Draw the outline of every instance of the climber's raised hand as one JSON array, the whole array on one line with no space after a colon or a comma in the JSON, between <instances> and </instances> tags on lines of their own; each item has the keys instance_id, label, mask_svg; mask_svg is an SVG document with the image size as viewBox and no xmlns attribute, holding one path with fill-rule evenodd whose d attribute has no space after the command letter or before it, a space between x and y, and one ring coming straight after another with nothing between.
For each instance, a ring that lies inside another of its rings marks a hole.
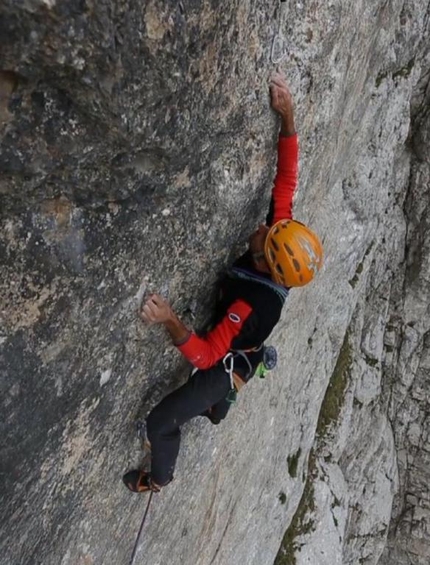
<instances>
[{"instance_id":1,"label":"climber's raised hand","mask_svg":"<svg viewBox=\"0 0 430 565\"><path fill-rule=\"evenodd\" d=\"M274 73L271 78L270 83L271 105L273 109L282 116L287 113L291 112L293 108L293 101L291 93L287 85L285 78L279 73Z\"/></svg>"},{"instance_id":2,"label":"climber's raised hand","mask_svg":"<svg viewBox=\"0 0 430 565\"><path fill-rule=\"evenodd\" d=\"M270 80L270 85L271 105L274 111L280 115L282 119L282 124L281 133L288 136L295 134L294 120L293 101L292 96L287 84L284 76L279 73L274 73Z\"/></svg>"},{"instance_id":3,"label":"climber's raised hand","mask_svg":"<svg viewBox=\"0 0 430 565\"><path fill-rule=\"evenodd\" d=\"M175 317L172 309L169 304L164 298L157 294L152 294L146 301L141 310L140 315L143 321L149 324L164 323L170 320Z\"/></svg>"}]
</instances>

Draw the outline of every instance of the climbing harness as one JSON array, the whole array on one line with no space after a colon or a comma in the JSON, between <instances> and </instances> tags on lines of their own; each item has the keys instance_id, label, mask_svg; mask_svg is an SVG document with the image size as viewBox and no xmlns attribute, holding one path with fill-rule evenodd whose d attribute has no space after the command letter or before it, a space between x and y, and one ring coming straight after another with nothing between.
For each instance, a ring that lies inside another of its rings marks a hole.
<instances>
[{"instance_id":1,"label":"climbing harness","mask_svg":"<svg viewBox=\"0 0 430 565\"><path fill-rule=\"evenodd\" d=\"M133 550L129 564L130 565L134 565L135 558L141 535L146 519L147 515L149 511L150 505L154 491L150 491L149 498L140 526L138 533Z\"/></svg>"},{"instance_id":2,"label":"climbing harness","mask_svg":"<svg viewBox=\"0 0 430 565\"><path fill-rule=\"evenodd\" d=\"M238 390L234 380L235 373L234 372L235 359L240 358L244 361L247 368L244 375L235 374L245 384L254 373L261 378L265 378L268 372L275 368L277 364L277 350L272 346L266 346L262 343L260 346L251 350L232 350L227 353L222 360L224 371L228 374L230 383L230 390L225 398L228 403L232 404L236 403ZM249 359L247 353L251 352L255 353L263 349L263 360L254 368ZM138 420L137 425L138 436L143 440L147 440L144 430L146 425L142 422ZM193 376L199 369L195 367L191 370L189 377Z\"/></svg>"},{"instance_id":3,"label":"climbing harness","mask_svg":"<svg viewBox=\"0 0 430 565\"><path fill-rule=\"evenodd\" d=\"M245 362L248 368L246 375L240 378L245 382L248 380L253 373L261 378L265 378L268 372L274 369L277 364L277 350L272 346L265 346L264 344L253 350L253 352L259 351L263 348L263 360L256 366L255 371L249 359L246 351L242 350L234 350L228 353L223 359L224 370L229 374L231 388L226 398L227 402L232 403L236 402L238 392L234 382L234 361L236 357L242 358Z\"/></svg>"},{"instance_id":4,"label":"climbing harness","mask_svg":"<svg viewBox=\"0 0 430 565\"><path fill-rule=\"evenodd\" d=\"M281 4L279 9L278 24L278 30L273 40L271 52L271 62L276 65L282 62L286 57L287 53L284 47L285 42L284 37L282 33L282 27L285 19L285 15L287 6L286 0L280 0Z\"/></svg>"}]
</instances>

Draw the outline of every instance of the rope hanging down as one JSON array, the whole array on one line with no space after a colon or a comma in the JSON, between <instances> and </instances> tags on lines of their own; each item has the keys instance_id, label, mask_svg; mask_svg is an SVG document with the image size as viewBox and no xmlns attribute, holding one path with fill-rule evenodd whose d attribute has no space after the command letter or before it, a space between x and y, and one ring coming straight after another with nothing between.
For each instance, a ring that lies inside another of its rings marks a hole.
<instances>
[{"instance_id":1,"label":"rope hanging down","mask_svg":"<svg viewBox=\"0 0 430 565\"><path fill-rule=\"evenodd\" d=\"M135 543L129 564L130 565L134 565L134 562L141 535L146 519L154 492L152 490L149 495L149 499L146 508L144 515L142 519L137 537Z\"/></svg>"}]
</instances>

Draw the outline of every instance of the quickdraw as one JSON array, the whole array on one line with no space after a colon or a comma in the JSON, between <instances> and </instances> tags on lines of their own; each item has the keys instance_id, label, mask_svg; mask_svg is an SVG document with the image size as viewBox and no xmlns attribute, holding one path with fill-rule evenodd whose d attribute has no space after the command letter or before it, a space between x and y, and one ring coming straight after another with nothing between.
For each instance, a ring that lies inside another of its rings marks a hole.
<instances>
[{"instance_id":1,"label":"quickdraw","mask_svg":"<svg viewBox=\"0 0 430 565\"><path fill-rule=\"evenodd\" d=\"M232 352L228 352L223 359L223 363L225 371L229 375L230 383L230 390L226 398L227 402L231 403L235 403L237 399L237 391L234 384L233 372L234 370L234 357Z\"/></svg>"},{"instance_id":2,"label":"quickdraw","mask_svg":"<svg viewBox=\"0 0 430 565\"><path fill-rule=\"evenodd\" d=\"M280 0L281 4L279 9L278 26L278 30L273 40L271 52L271 62L276 65L282 62L286 57L287 53L284 47L285 42L284 37L282 34L282 27L285 19L285 15L287 6L286 0Z\"/></svg>"}]
</instances>

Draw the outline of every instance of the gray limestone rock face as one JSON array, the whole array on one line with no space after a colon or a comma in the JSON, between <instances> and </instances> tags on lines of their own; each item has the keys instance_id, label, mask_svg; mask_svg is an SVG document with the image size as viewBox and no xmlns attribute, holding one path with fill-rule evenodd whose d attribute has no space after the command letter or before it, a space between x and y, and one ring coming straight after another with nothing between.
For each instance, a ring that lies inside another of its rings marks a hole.
<instances>
[{"instance_id":1,"label":"gray limestone rock face","mask_svg":"<svg viewBox=\"0 0 430 565\"><path fill-rule=\"evenodd\" d=\"M429 226L430 162L429 79L426 73L418 85L416 95L412 101L412 113L413 119L411 132L412 162L410 181L405 207L408 224L402 295L392 305L392 316L398 320L396 331L397 351L397 360L388 364L388 378L385 387L388 396L389 392L388 413L392 422L398 458L400 485L395 497L387 545L380 564L412 562L421 565L428 563L430 559L430 509L429 424L428 420L429 406L428 388L430 383L429 358L429 310L430 306L429 281L430 270L429 253L430 231Z\"/></svg>"},{"instance_id":2,"label":"gray limestone rock face","mask_svg":"<svg viewBox=\"0 0 430 565\"><path fill-rule=\"evenodd\" d=\"M301 147L300 182L293 213L320 233L325 249L325 267L311 286L291 292L282 318L270 341L278 348L279 366L265 381L254 379L241 393L227 420L216 428L200 417L184 426L175 481L153 500L134 565L214 565L329 564L428 563L428 322L429 238L428 223L430 122L428 109L429 7L425 0L288 2L280 23L280 2L158 1L5 0L0 8L0 254L1 518L0 565L127 565L147 499L130 494L120 481L123 472L141 463L142 451L133 423L186 378L190 370L160 328L143 326L137 314L142 299L154 290L164 294L189 327L200 328L210 316L217 275L246 246L247 236L266 214L275 168L278 122L270 108L268 80L275 67L270 58L273 39L280 29L285 57L278 66L287 76L294 98Z\"/></svg>"},{"instance_id":3,"label":"gray limestone rock face","mask_svg":"<svg viewBox=\"0 0 430 565\"><path fill-rule=\"evenodd\" d=\"M388 137L380 130L386 140L391 139L395 159L388 161L383 181L394 199L379 221L379 236L350 283L355 287L361 284L363 289L347 335L351 349L345 386L339 392L341 409L329 429L318 425L314 449L313 502L302 501L286 534L276 564L356 563L392 565L429 563L429 482L427 448L427 421L428 341L428 193L429 189L428 100L428 14L414 2L402 5L400 22L402 26L397 35L411 47L421 44L421 72L413 78L407 98L410 105L408 131L401 134L403 138ZM390 75L378 73L378 90L385 83L385 92L391 99L390 108L395 109L400 77L407 79L411 75L409 66ZM371 148L381 174L388 145ZM326 396L321 407L319 424L326 413L330 413L330 397ZM336 369L327 388L336 386ZM405 44L404 56L412 56ZM389 119L384 126L391 128Z\"/></svg>"}]
</instances>

